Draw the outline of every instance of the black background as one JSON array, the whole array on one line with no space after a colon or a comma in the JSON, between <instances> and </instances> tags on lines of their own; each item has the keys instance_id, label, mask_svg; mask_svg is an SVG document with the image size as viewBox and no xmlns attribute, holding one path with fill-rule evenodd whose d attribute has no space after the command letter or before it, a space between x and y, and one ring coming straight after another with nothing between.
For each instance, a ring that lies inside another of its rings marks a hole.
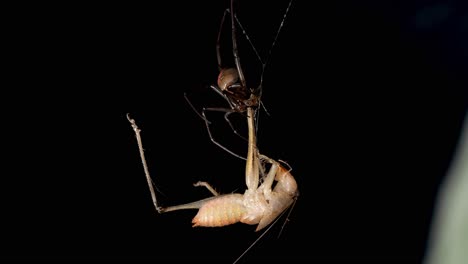
<instances>
[{"instance_id":1,"label":"black background","mask_svg":"<svg viewBox=\"0 0 468 264\"><path fill-rule=\"evenodd\" d=\"M238 224L222 228L191 228L191 222L196 210L180 211L159 215L154 210L144 175L134 135L125 115L129 112L140 126L147 157L162 205L173 205L197 200L210 196L204 188L193 188L192 183L202 180L210 182L220 193L241 192L245 189L244 162L228 154L210 142L204 124L183 98L186 92L197 108L227 104L209 88L218 75L215 45L221 17L230 1L203 2L197 1L163 3L154 4L84 4L17 6L6 9L10 61L7 74L12 80L4 94L5 169L2 186L3 222L1 258L21 260L123 260L184 261L202 260L231 263L259 236L254 226ZM284 262L339 263L419 263L424 255L437 188L450 164L466 109L467 31L466 11L456 1L378 1L336 1L316 2L294 1L265 71L262 100L269 114L260 112L258 143L261 152L273 158L287 161L299 185L300 196L280 237L282 219L241 260L245 263L272 260ZM266 56L289 1L240 1L236 12L262 58ZM245 156L246 143L232 132L219 113L210 113L213 135L225 146ZM240 58L249 85L257 86L259 65L243 35L239 32ZM222 53L228 65L232 51L228 44L230 32L225 27ZM232 115L233 123L245 135L244 117Z\"/></svg>"}]
</instances>

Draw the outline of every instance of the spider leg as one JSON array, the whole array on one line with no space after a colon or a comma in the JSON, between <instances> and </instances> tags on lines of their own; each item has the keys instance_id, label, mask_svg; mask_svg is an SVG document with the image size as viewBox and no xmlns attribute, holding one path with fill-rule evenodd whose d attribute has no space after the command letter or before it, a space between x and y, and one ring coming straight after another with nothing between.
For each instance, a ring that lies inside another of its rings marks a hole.
<instances>
[{"instance_id":1,"label":"spider leg","mask_svg":"<svg viewBox=\"0 0 468 264\"><path fill-rule=\"evenodd\" d=\"M206 117L205 112L207 111L211 111L226 112L226 114L229 114L237 111L231 108L203 108L202 113L203 120L205 120L207 131L211 141L216 145L232 155L243 160L246 160L246 158L237 154L225 147L221 144L215 140L211 132L210 125L210 123ZM229 119L226 119L232 128L233 127ZM237 134L236 130L232 130L236 133Z\"/></svg>"}]
</instances>

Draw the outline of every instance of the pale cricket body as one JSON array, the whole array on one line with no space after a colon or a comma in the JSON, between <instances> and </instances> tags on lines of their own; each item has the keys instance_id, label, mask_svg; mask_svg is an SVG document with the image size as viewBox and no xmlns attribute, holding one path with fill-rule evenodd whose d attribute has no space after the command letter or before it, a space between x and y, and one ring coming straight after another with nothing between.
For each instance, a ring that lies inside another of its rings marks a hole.
<instances>
[{"instance_id":1,"label":"pale cricket body","mask_svg":"<svg viewBox=\"0 0 468 264\"><path fill-rule=\"evenodd\" d=\"M280 163L263 155L259 154L256 148L254 126L253 111L250 107L247 111L249 134L249 146L247 155L246 170L246 178L247 190L242 194L235 193L231 194L219 195L207 182L198 182L194 186L205 186L213 193L213 197L190 203L164 208L159 207L155 204L159 212L165 212L184 209L199 209L198 213L192 220L193 226L218 227L229 225L239 222L252 225L258 224L256 231L259 231L276 219L284 210L290 206L298 194L296 181L289 171L284 168ZM263 182L259 185L260 161L271 164L270 169ZM134 127L135 131L138 131L133 120L129 119ZM276 185L272 190L272 185L276 180Z\"/></svg>"},{"instance_id":2,"label":"pale cricket body","mask_svg":"<svg viewBox=\"0 0 468 264\"><path fill-rule=\"evenodd\" d=\"M254 121L251 114L253 110L249 107L248 111L249 143L246 166L246 178L247 190L242 194L237 193L220 195L206 182L199 182L193 185L206 187L215 196L190 203L166 207L160 207L157 202L151 179L148 172L146 176L149 183L154 205L158 212L160 213L185 209L200 209L192 221L194 227L200 226L205 227L220 227L240 222L251 225L258 224L256 231L261 230L273 221L292 204L298 194L297 184L290 171L284 168L279 162L258 153L255 142ZM127 116L136 134L144 167L146 172L148 171L142 148L141 141L140 131L134 120ZM261 163L267 163L271 164L269 172L264 178L262 183L260 183ZM272 188L275 181L276 185Z\"/></svg>"}]
</instances>

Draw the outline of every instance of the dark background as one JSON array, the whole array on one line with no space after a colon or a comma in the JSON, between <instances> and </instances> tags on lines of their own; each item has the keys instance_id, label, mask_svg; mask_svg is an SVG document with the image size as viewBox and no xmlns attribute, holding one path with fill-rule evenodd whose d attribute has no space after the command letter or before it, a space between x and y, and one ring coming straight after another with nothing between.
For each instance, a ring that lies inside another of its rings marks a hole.
<instances>
[{"instance_id":1,"label":"dark background","mask_svg":"<svg viewBox=\"0 0 468 264\"><path fill-rule=\"evenodd\" d=\"M4 94L5 171L2 184L3 222L1 258L20 260L119 260L188 261L199 260L232 263L259 235L253 226L238 224L222 228L191 228L195 210L180 211L159 215L154 210L142 168L134 134L125 116L129 112L140 126L147 157L162 205L173 205L198 200L210 195L204 188L193 188L192 183L202 180L208 181L222 193L245 191L244 162L228 154L210 142L204 124L183 98L185 92L197 108L227 104L208 87L215 82L218 74L215 45L221 17L230 1L203 2L195 1L159 3L151 5L128 4L24 5L5 9L9 15L6 24L9 61L6 75L12 79ZM447 170L456 145L467 103L467 11L456 1L330 1L315 2L294 1L265 71L262 100L269 114L260 112L258 143L261 152L273 158L287 161L299 185L300 196L281 235L277 238L284 220L280 220L241 260L245 263L272 260L284 262L335 263L420 263L424 255L437 189ZM240 1L236 12L259 53L265 58L289 1ZM213 135L227 147L245 156L246 143L232 132L219 113L210 113ZM258 85L259 63L239 31L240 58L250 86ZM228 65L232 53L228 39L223 44L222 54ZM244 117L233 115L233 124L245 135ZM229 38L230 32L225 28L222 36Z\"/></svg>"}]
</instances>

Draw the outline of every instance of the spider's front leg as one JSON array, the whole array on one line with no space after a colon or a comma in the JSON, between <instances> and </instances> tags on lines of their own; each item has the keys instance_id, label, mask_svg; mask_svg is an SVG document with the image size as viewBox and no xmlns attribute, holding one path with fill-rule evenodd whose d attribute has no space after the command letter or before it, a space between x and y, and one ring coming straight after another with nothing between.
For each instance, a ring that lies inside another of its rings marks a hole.
<instances>
[{"instance_id":1,"label":"spider's front leg","mask_svg":"<svg viewBox=\"0 0 468 264\"><path fill-rule=\"evenodd\" d=\"M211 132L210 125L211 122L207 119L205 112L208 111L221 112L225 112L224 118L231 128L234 133L238 136L243 139L246 139L241 135L239 134L230 121L228 117L229 114L237 112L233 109L229 108L223 108L219 107L221 108L203 108L202 111L202 115L201 113L202 118L205 122L206 127L210 140L216 145L227 152L236 157L243 160L246 160L246 158L241 156L241 155L235 153L217 141L213 136Z\"/></svg>"}]
</instances>

